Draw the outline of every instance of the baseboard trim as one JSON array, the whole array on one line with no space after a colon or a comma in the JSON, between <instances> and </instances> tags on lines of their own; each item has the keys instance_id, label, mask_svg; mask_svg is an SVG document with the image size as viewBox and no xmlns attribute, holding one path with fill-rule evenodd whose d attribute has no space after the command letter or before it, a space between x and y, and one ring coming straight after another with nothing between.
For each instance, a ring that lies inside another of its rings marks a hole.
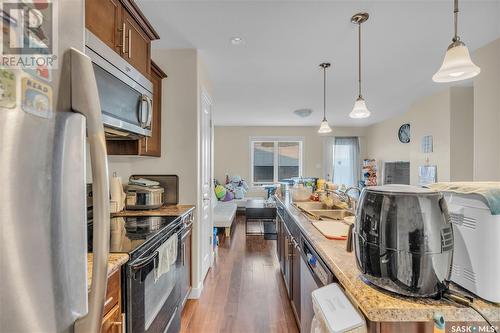
<instances>
[{"instance_id":1,"label":"baseboard trim","mask_svg":"<svg viewBox=\"0 0 500 333\"><path fill-rule=\"evenodd\" d=\"M188 296L189 299L198 299L202 296L201 295L203 288L203 283L201 283L196 287L192 287L192 288Z\"/></svg>"}]
</instances>

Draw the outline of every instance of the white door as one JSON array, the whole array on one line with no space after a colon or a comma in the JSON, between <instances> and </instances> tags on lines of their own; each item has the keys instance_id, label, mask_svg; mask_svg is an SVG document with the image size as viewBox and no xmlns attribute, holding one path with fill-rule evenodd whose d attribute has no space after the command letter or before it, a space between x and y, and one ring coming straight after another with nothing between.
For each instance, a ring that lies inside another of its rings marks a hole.
<instances>
[{"instance_id":1,"label":"white door","mask_svg":"<svg viewBox=\"0 0 500 333\"><path fill-rule=\"evenodd\" d=\"M211 201L212 199L212 165L213 161L212 156L212 140L213 136L212 117L212 104L211 99L206 92L202 89L201 98L201 154L200 158L201 162L201 209L200 234L201 244L200 244L202 263L201 264L201 275L203 280L207 273L213 261L212 241L213 235L213 226L212 213L213 209Z\"/></svg>"}]
</instances>

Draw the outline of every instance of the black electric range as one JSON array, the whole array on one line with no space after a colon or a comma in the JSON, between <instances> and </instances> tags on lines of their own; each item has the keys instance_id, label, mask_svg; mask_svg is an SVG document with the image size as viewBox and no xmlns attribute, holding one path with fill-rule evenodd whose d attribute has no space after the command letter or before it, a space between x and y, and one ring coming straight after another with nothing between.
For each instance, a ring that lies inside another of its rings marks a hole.
<instances>
[{"instance_id":1,"label":"black electric range","mask_svg":"<svg viewBox=\"0 0 500 333\"><path fill-rule=\"evenodd\" d=\"M122 268L122 308L126 316L126 333L152 333L157 332L178 333L180 329L180 315L184 300L187 296L185 285L189 285L190 273L186 264L186 238L191 232L193 220L193 213L189 212L179 217L165 216L116 217L111 219L110 240L110 252L127 253L130 259ZM160 257L160 247L168 241L177 238L176 255L170 265L170 269L160 274L157 270ZM89 251L92 252L92 201L88 191L89 199L87 204Z\"/></svg>"},{"instance_id":2,"label":"black electric range","mask_svg":"<svg viewBox=\"0 0 500 333\"><path fill-rule=\"evenodd\" d=\"M150 216L146 217L137 217L115 218L111 218L110 243L110 253L128 253L131 260L135 259L149 244L155 242L156 238L161 238L161 235L169 234L173 230L177 228L182 224L181 217L167 217ZM88 235L92 235L93 221L88 221ZM88 237L88 252L92 252L92 237Z\"/></svg>"}]
</instances>

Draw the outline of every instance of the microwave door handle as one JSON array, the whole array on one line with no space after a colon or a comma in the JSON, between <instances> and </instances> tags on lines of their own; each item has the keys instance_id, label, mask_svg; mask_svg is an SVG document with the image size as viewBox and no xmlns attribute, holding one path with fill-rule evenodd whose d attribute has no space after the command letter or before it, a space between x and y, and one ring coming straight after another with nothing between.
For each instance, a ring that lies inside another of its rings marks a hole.
<instances>
[{"instance_id":1,"label":"microwave door handle","mask_svg":"<svg viewBox=\"0 0 500 333\"><path fill-rule=\"evenodd\" d=\"M88 313L76 321L74 327L74 333L100 332L107 285L107 266L109 250L110 224L108 168L105 138L98 92L91 59L81 52L72 48L70 52L71 70L71 95L72 109L86 116L88 141L90 149L93 189L93 262L92 283L88 301Z\"/></svg>"},{"instance_id":2,"label":"microwave door handle","mask_svg":"<svg viewBox=\"0 0 500 333\"><path fill-rule=\"evenodd\" d=\"M148 107L148 111L147 115L146 126L144 127L151 127L152 118L153 112L152 102L151 98L147 97L146 98L146 99Z\"/></svg>"},{"instance_id":3,"label":"microwave door handle","mask_svg":"<svg viewBox=\"0 0 500 333\"><path fill-rule=\"evenodd\" d=\"M144 114L148 111L145 112L145 101L147 104L147 97L146 95L142 95L140 105L138 111L138 118L141 128L145 128L147 123L147 114Z\"/></svg>"}]
</instances>

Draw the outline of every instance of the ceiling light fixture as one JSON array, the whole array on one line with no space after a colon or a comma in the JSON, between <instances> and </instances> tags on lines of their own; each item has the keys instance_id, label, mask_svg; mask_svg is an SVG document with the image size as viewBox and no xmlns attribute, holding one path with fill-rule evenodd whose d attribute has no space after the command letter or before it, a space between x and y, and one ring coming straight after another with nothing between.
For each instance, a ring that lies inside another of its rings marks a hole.
<instances>
[{"instance_id":1,"label":"ceiling light fixture","mask_svg":"<svg viewBox=\"0 0 500 333\"><path fill-rule=\"evenodd\" d=\"M329 63L321 63L319 66L323 69L323 73L324 99L324 117L320 125L320 129L319 127L318 132L320 134L326 134L332 132L332 130L330 127L326 118L326 70L332 65Z\"/></svg>"},{"instance_id":2,"label":"ceiling light fixture","mask_svg":"<svg viewBox=\"0 0 500 333\"><path fill-rule=\"evenodd\" d=\"M244 42L243 38L239 37L232 37L230 40L231 44L234 45L242 45Z\"/></svg>"},{"instance_id":3,"label":"ceiling light fixture","mask_svg":"<svg viewBox=\"0 0 500 333\"><path fill-rule=\"evenodd\" d=\"M303 118L307 117L311 115L313 111L312 109L302 108L304 109L298 109L293 111L294 114L302 118Z\"/></svg>"},{"instance_id":4,"label":"ceiling light fixture","mask_svg":"<svg viewBox=\"0 0 500 333\"><path fill-rule=\"evenodd\" d=\"M453 82L468 79L474 77L480 73L480 68L473 63L470 57L469 51L458 35L458 15L459 11L458 6L458 0L454 0L454 36L452 39L452 43L448 46L443 63L437 73L434 74L432 78L434 82Z\"/></svg>"},{"instance_id":5,"label":"ceiling light fixture","mask_svg":"<svg viewBox=\"0 0 500 333\"><path fill-rule=\"evenodd\" d=\"M355 102L353 109L349 115L352 118L360 119L369 117L371 113L367 108L365 101L362 96L361 91L361 24L367 21L369 17L369 13L357 13L351 17L351 22L358 25L358 97Z\"/></svg>"}]
</instances>

